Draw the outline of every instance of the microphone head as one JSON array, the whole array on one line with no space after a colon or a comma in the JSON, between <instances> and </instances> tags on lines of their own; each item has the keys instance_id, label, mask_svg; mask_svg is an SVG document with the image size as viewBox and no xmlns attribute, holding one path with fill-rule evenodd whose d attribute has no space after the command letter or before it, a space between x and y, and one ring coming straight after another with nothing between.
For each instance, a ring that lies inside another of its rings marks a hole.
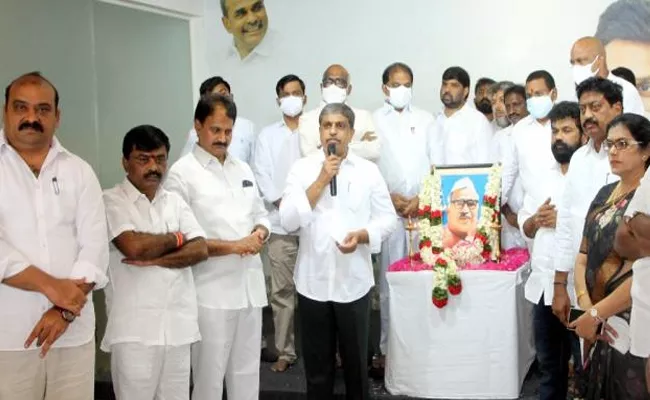
<instances>
[{"instance_id":1,"label":"microphone head","mask_svg":"<svg viewBox=\"0 0 650 400\"><path fill-rule=\"evenodd\" d=\"M336 144L334 143L329 143L327 147L327 151L328 155L331 155L336 154Z\"/></svg>"}]
</instances>

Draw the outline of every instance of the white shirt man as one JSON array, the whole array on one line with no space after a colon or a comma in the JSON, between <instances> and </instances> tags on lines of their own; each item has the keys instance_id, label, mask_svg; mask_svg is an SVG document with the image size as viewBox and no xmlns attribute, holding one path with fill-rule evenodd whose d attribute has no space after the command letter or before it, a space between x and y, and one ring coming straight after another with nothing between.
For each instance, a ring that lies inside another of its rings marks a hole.
<instances>
[{"instance_id":1,"label":"white shirt man","mask_svg":"<svg viewBox=\"0 0 650 400\"><path fill-rule=\"evenodd\" d=\"M231 143L229 147L229 152L235 157L248 164L252 161L254 148L256 139L255 128L254 123L247 119L242 117L238 117L234 125ZM196 130L193 128L189 131L187 141L181 152L180 158L192 152L196 145L198 138Z\"/></svg>"},{"instance_id":2,"label":"white shirt man","mask_svg":"<svg viewBox=\"0 0 650 400\"><path fill-rule=\"evenodd\" d=\"M199 310L199 324L202 340L192 346L192 365L194 385L193 400L221 399L225 377L229 398L254 399L258 398L262 307L267 305L265 282L259 251L269 232L270 224L251 169L246 163L228 154L227 148L236 114L235 106L229 98L220 95L200 98L195 117L195 127L199 135L199 143L190 154L183 157L170 168L164 188L179 194L191 207L199 223L206 233L210 259L193 267Z\"/></svg>"},{"instance_id":3,"label":"white shirt man","mask_svg":"<svg viewBox=\"0 0 650 400\"><path fill-rule=\"evenodd\" d=\"M47 386L49 399L86 399L91 397L94 389L95 329L95 317L91 292L80 314L53 344L46 358L39 358L40 351L35 341L25 348L30 333L53 305L46 295L33 291L22 290L5 283L8 279L17 277L31 268L36 268L59 280L76 279L93 285L96 290L104 287L107 282L108 251L105 216L100 185L90 165L67 150L55 138L38 176L34 176L27 164L8 142L4 133L0 130L0 185L3 195L0 205L0 277L0 303L4 305L0 314L2 321L0 332L0 398L41 399ZM57 383L46 377L56 373L62 380Z\"/></svg>"},{"instance_id":4,"label":"white shirt man","mask_svg":"<svg viewBox=\"0 0 650 400\"><path fill-rule=\"evenodd\" d=\"M391 195L400 195L414 203L411 209L412 216L416 216L418 197L422 180L428 175L433 164L431 151L434 127L434 120L432 115L412 105L410 101L412 78L410 70L405 65L393 64L387 68L388 81L384 83L385 91L388 95L384 105L373 113L373 118L379 140L382 144L379 159L377 163ZM381 269L379 274L381 325L380 352L386 354L388 328L389 328L389 294L386 273L389 265L408 255L409 235L405 228L409 218L399 217L403 212L395 207L398 214L395 231L382 244L380 259ZM414 231L412 249L417 249L418 240Z\"/></svg>"},{"instance_id":5,"label":"white shirt man","mask_svg":"<svg viewBox=\"0 0 650 400\"><path fill-rule=\"evenodd\" d=\"M488 163L493 161L492 147L493 129L485 116L466 102L464 106L448 117L442 111L437 117L435 123L436 129L435 138L435 153L433 157L438 165L455 165Z\"/></svg>"}]
</instances>

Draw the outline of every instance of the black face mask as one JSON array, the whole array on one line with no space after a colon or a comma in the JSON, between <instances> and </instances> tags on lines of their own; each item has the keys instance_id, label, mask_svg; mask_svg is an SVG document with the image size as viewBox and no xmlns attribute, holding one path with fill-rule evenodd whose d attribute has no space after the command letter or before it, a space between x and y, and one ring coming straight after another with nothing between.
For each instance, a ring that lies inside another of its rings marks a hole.
<instances>
[{"instance_id":1,"label":"black face mask","mask_svg":"<svg viewBox=\"0 0 650 400\"><path fill-rule=\"evenodd\" d=\"M483 98L479 102L475 102L476 107L478 111L486 115L492 113L492 107L491 102L487 99Z\"/></svg>"},{"instance_id":2,"label":"black face mask","mask_svg":"<svg viewBox=\"0 0 650 400\"><path fill-rule=\"evenodd\" d=\"M561 164L565 164L569 163L571 159L573 154L579 149L579 145L573 146L569 146L565 143L561 141L558 141L552 144L552 151L553 155L557 162Z\"/></svg>"}]
</instances>

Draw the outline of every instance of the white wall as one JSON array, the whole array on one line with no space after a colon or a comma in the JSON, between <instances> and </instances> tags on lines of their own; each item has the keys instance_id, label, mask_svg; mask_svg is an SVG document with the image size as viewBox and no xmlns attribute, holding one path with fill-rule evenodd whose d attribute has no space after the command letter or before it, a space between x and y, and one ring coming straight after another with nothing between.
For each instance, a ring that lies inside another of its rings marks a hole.
<instances>
[{"instance_id":1,"label":"white wall","mask_svg":"<svg viewBox=\"0 0 650 400\"><path fill-rule=\"evenodd\" d=\"M235 66L223 62L225 49L232 41L220 23L219 0L205 0L206 11L204 16L209 74L220 74L232 82L236 100L240 109L252 119L265 122L278 116L273 102L275 82L286 73L294 71L305 80L309 88L310 107L316 106L320 97L318 87L323 70L331 63L342 63L352 74L353 91L350 104L375 110L384 100L380 90L382 70L389 64L398 60L408 63L415 71L415 104L432 111L440 111L439 89L442 72L449 66L460 65L468 71L473 83L483 75L499 80L507 79L523 83L528 73L536 69L546 69L556 78L561 98L572 98L573 90L569 64L569 51L574 40L582 36L594 34L600 14L613 0L548 0L541 2L514 0L456 0L452 1L434 0L328 0L266 0L270 27L282 35L282 47L291 50L289 56L275 57L255 68ZM269 98L260 104L259 96Z\"/></svg>"}]
</instances>

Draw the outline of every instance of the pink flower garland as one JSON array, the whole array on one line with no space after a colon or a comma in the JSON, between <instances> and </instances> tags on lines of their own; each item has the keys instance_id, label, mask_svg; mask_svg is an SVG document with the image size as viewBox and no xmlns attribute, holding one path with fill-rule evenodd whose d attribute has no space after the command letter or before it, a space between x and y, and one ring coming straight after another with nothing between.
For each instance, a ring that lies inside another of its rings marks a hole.
<instances>
[{"instance_id":1,"label":"pink flower garland","mask_svg":"<svg viewBox=\"0 0 650 400\"><path fill-rule=\"evenodd\" d=\"M463 267L462 270L480 270L503 271L515 271L522 267L530 258L527 248L516 248L504 251L501 255L501 261L498 263L491 261L480 264L470 264ZM387 272L414 272L418 271L431 270L432 267L422 262L417 253L412 261L407 257L400 260L390 265Z\"/></svg>"}]
</instances>

